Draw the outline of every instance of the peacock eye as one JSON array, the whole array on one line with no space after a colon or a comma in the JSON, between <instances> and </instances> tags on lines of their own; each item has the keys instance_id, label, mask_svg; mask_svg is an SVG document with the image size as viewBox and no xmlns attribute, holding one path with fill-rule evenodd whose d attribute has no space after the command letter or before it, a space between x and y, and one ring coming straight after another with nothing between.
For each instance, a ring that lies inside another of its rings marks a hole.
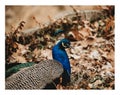
<instances>
[{"instance_id":1,"label":"peacock eye","mask_svg":"<svg viewBox=\"0 0 120 95\"><path fill-rule=\"evenodd\" d=\"M62 47L67 48L70 46L68 43L66 43L62 42Z\"/></svg>"}]
</instances>

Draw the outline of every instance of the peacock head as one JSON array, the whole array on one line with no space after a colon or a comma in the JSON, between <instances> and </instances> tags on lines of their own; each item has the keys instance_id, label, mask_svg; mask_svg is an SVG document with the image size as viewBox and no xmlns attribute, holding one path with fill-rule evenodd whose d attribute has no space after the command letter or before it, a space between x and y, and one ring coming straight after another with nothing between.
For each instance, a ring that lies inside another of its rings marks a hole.
<instances>
[{"instance_id":1,"label":"peacock head","mask_svg":"<svg viewBox=\"0 0 120 95\"><path fill-rule=\"evenodd\" d=\"M58 43L61 49L71 48L70 47L70 41L67 39L63 39Z\"/></svg>"}]
</instances>

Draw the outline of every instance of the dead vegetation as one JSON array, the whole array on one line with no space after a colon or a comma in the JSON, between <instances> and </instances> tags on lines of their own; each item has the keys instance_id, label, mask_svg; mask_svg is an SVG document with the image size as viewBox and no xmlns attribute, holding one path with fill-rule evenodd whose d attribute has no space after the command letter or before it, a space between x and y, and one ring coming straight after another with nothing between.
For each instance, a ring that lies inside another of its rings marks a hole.
<instances>
[{"instance_id":1,"label":"dead vegetation","mask_svg":"<svg viewBox=\"0 0 120 95\"><path fill-rule=\"evenodd\" d=\"M115 65L114 60L114 53L115 49L114 38L114 6L111 6L101 7L101 10L93 11L95 10L84 11L84 15L80 12L82 11L77 11L74 7L70 6L73 10L72 14L70 15L64 15L64 16L56 20L52 19L49 15L50 23L46 25L40 23L36 20L35 15L33 18L38 25L40 27L31 28L33 29L28 29L25 31L22 30L25 26L25 21L21 21L17 28L13 27L11 28L15 31L12 31L6 32L6 37L5 41L6 47L6 64L22 63L29 62L38 62L42 60L51 59L52 59L51 50L54 44L60 39L65 37L71 41L73 48L67 50L69 57L71 65L72 72L71 77L71 82L67 87L63 87L61 84L57 85L58 90L59 89L114 89L115 74L114 65ZM87 18L91 15L90 19Z\"/></svg>"}]
</instances>

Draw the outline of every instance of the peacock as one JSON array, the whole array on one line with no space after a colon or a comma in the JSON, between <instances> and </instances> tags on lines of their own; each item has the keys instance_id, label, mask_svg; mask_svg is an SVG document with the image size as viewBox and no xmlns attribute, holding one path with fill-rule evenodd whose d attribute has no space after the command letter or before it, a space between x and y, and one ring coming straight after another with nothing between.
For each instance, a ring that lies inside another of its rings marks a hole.
<instances>
[{"instance_id":1,"label":"peacock","mask_svg":"<svg viewBox=\"0 0 120 95\"><path fill-rule=\"evenodd\" d=\"M65 39L60 40L57 44L53 46L52 51L52 53L53 59L51 60L52 59L41 61L38 63L33 63L35 62L20 64L12 67L6 71L5 88L8 89L56 89L56 85L59 83L64 86L68 85L70 83L70 79L71 71L70 62L67 54L65 49L68 48L70 48L70 42L69 40L64 38ZM60 82L60 80L62 77L62 82Z\"/></svg>"}]
</instances>

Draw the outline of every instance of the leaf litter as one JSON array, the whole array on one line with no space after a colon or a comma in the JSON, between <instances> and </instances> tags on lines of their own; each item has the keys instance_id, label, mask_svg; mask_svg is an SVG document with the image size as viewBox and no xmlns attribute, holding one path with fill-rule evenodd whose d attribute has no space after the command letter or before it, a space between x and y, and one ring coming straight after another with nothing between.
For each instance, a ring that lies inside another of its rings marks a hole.
<instances>
[{"instance_id":1,"label":"leaf litter","mask_svg":"<svg viewBox=\"0 0 120 95\"><path fill-rule=\"evenodd\" d=\"M70 16L65 16L58 19L54 20L49 16L50 20L50 24L46 25L42 25L39 22L39 27L38 28L30 29L23 31L22 30L25 26L25 22L22 20L16 29L14 27L14 32L10 32L6 33L6 64L22 63L31 62L38 62L42 60L51 59L52 59L52 55L51 50L55 43L60 39L65 37L71 41L73 48L67 49L67 52L70 60L72 73L71 74L71 80L70 84L67 85L69 86L64 87L60 84L57 85L57 89L115 89L114 85L115 79L115 71L114 54L115 48L114 50L115 45L114 40L114 16L112 13L114 6L106 6L109 7L106 9L102 9L102 11L99 10L98 14L95 12L91 13L91 11L87 12L86 13L86 14L90 13L92 14L90 15L95 15L94 20L91 16L91 19L87 20L82 18L86 18L81 16L80 17L79 12L77 12L72 6L74 15L69 17ZM58 30L62 30L65 31L54 36L54 33ZM100 11L102 16L100 17L98 16ZM39 21L36 21L37 24Z\"/></svg>"}]
</instances>

